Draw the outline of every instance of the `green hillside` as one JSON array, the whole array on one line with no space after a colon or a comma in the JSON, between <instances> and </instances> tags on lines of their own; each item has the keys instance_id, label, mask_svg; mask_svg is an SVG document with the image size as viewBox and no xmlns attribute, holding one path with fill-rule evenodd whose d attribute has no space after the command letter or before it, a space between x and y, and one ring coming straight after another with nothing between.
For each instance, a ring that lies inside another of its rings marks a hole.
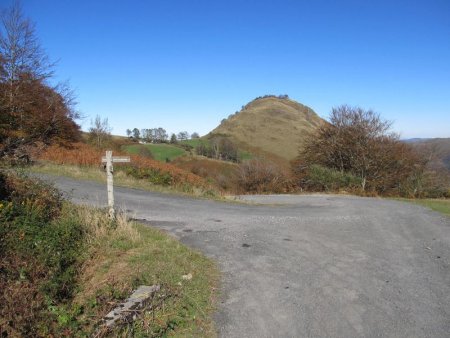
<instances>
[{"instance_id":1,"label":"green hillside","mask_svg":"<svg viewBox=\"0 0 450 338\"><path fill-rule=\"evenodd\" d=\"M142 149L144 148L150 151L154 159L160 161L166 161L167 158L170 162L171 161L179 157L188 154L185 150L179 147L168 144L134 144L130 145L124 145L123 150L130 154L143 154Z\"/></svg>"}]
</instances>

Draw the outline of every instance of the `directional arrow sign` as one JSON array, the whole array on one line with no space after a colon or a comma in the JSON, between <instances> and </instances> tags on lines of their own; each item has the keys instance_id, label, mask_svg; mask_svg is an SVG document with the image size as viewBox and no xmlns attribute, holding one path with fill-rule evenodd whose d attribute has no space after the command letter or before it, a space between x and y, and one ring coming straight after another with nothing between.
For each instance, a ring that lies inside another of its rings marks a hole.
<instances>
[{"instance_id":1,"label":"directional arrow sign","mask_svg":"<svg viewBox=\"0 0 450 338\"><path fill-rule=\"evenodd\" d=\"M112 162L115 163L126 163L130 162L130 157L128 156L112 156ZM106 156L103 156L102 159L102 163L106 163L108 160Z\"/></svg>"}]
</instances>

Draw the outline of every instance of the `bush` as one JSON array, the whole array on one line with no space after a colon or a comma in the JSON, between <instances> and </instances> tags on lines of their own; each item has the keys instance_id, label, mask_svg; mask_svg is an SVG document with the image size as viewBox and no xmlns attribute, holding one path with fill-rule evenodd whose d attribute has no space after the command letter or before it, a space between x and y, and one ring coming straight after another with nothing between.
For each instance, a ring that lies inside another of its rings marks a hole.
<instances>
[{"instance_id":1,"label":"bush","mask_svg":"<svg viewBox=\"0 0 450 338\"><path fill-rule=\"evenodd\" d=\"M177 144L177 146L183 149L188 152L193 152L191 151L195 148L192 145L184 143L181 143Z\"/></svg>"},{"instance_id":2,"label":"bush","mask_svg":"<svg viewBox=\"0 0 450 338\"><path fill-rule=\"evenodd\" d=\"M401 186L409 185L411 178L421 176L427 161L409 145L400 141L398 136L390 131L391 123L382 119L378 113L357 107L350 107L345 105L333 109L330 116L330 123L322 124L315 133L308 136L299 155L299 162L313 170L312 174L318 174L314 178L325 184L324 189L335 189L327 186L335 181L341 179L332 172L314 172L314 164L344 173L350 173L361 178L361 190L372 194L391 195L397 195Z\"/></svg>"},{"instance_id":3,"label":"bush","mask_svg":"<svg viewBox=\"0 0 450 338\"><path fill-rule=\"evenodd\" d=\"M164 172L154 168L146 168L134 166L125 166L127 167L122 167L118 170L123 170L126 174L133 177L137 179L144 179L154 184L167 186L173 184L173 178L168 172Z\"/></svg>"},{"instance_id":4,"label":"bush","mask_svg":"<svg viewBox=\"0 0 450 338\"><path fill-rule=\"evenodd\" d=\"M304 188L308 190L319 191L338 191L342 189L349 190L353 190L360 189L361 185L361 179L349 173L341 172L337 170L328 168L318 165L312 165L307 171L306 175L301 181L300 185Z\"/></svg>"},{"instance_id":5,"label":"bush","mask_svg":"<svg viewBox=\"0 0 450 338\"><path fill-rule=\"evenodd\" d=\"M61 216L66 212L63 206L61 196L56 189L33 179L0 173L0 181L2 185L0 200L0 253L2 257L0 264L0 302L2 306L0 310L0 326L12 335L27 336L42 336L47 334L42 329L49 326L53 319L46 309L52 304L65 301L71 297L75 288L78 264L82 255L83 229L81 224L73 214ZM35 324L47 322L40 326Z\"/></svg>"},{"instance_id":6,"label":"bush","mask_svg":"<svg viewBox=\"0 0 450 338\"><path fill-rule=\"evenodd\" d=\"M280 167L275 164L275 163L259 159L252 159L246 161L239 165L239 168L236 177L236 186L241 192L248 193L276 193L285 192L291 189L291 183L286 172Z\"/></svg>"}]
</instances>

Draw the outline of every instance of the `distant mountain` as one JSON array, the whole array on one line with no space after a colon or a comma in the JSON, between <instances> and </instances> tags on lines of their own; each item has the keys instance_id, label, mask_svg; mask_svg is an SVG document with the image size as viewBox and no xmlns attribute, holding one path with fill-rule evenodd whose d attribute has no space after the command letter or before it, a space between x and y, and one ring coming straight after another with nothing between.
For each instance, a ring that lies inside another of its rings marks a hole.
<instances>
[{"instance_id":1,"label":"distant mountain","mask_svg":"<svg viewBox=\"0 0 450 338\"><path fill-rule=\"evenodd\" d=\"M289 99L286 95L280 96L274 96L270 95L255 99L243 107L241 111L237 112L226 119L222 120L221 124L207 136L220 135L229 137L240 149L250 151L251 153L270 154L285 160L290 160L295 158L298 154L299 149L302 145L306 136L312 133L322 124L326 122L317 115L312 109L293 100Z\"/></svg>"},{"instance_id":2,"label":"distant mountain","mask_svg":"<svg viewBox=\"0 0 450 338\"><path fill-rule=\"evenodd\" d=\"M407 143L419 143L424 142L430 140L429 138L412 138L408 139L403 139L400 141Z\"/></svg>"},{"instance_id":3,"label":"distant mountain","mask_svg":"<svg viewBox=\"0 0 450 338\"><path fill-rule=\"evenodd\" d=\"M416 141L411 142L410 140L402 140L409 143L418 149L431 158L430 166L436 168L436 169L443 168L450 170L450 138L431 138L427 139L412 139Z\"/></svg>"}]
</instances>

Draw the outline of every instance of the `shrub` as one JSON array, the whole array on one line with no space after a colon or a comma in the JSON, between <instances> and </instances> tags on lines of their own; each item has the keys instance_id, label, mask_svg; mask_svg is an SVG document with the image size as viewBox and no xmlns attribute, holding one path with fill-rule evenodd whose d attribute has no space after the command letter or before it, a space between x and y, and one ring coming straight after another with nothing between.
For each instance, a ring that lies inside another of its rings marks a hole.
<instances>
[{"instance_id":1,"label":"shrub","mask_svg":"<svg viewBox=\"0 0 450 338\"><path fill-rule=\"evenodd\" d=\"M177 145L177 146L185 150L186 151L190 152L195 148L192 145L184 143L180 143L178 144Z\"/></svg>"},{"instance_id":2,"label":"shrub","mask_svg":"<svg viewBox=\"0 0 450 338\"><path fill-rule=\"evenodd\" d=\"M92 259L96 246L114 243L133 242L140 240L139 233L128 223L123 215L118 215L115 221L110 221L105 212L71 205L63 202L59 193L50 186L33 179L0 172L0 336L8 336L47 337L72 336L84 318L74 319L84 310L72 302L78 287L83 264L88 259Z\"/></svg>"},{"instance_id":3,"label":"shrub","mask_svg":"<svg viewBox=\"0 0 450 338\"><path fill-rule=\"evenodd\" d=\"M276 193L285 192L291 189L291 182L286 172L280 167L275 164L275 163L255 158L255 159L248 160L240 164L236 177L236 186L241 192L248 193L267 193L271 192Z\"/></svg>"},{"instance_id":4,"label":"shrub","mask_svg":"<svg viewBox=\"0 0 450 338\"><path fill-rule=\"evenodd\" d=\"M137 179L144 179L154 184L163 185L167 186L172 184L173 180L172 176L168 173L162 171L155 168L145 168L129 165L131 166L122 167L119 169L124 171L128 175L133 177Z\"/></svg>"},{"instance_id":5,"label":"shrub","mask_svg":"<svg viewBox=\"0 0 450 338\"><path fill-rule=\"evenodd\" d=\"M319 191L338 191L342 189L351 190L355 190L360 189L361 183L361 178L355 176L349 173L342 172L337 170L328 168L318 165L312 165L307 171L306 175L301 181L300 185L304 188L308 190Z\"/></svg>"},{"instance_id":6,"label":"shrub","mask_svg":"<svg viewBox=\"0 0 450 338\"><path fill-rule=\"evenodd\" d=\"M51 317L46 311L49 305L69 299L74 291L78 264L82 255L83 227L73 214L61 216L64 211L61 196L57 190L36 180L9 174L0 174L0 179L2 186L0 201L0 253L2 257L0 264L0 302L2 306L0 312L0 325L13 335L34 336L47 335L40 331L35 322L52 321Z\"/></svg>"}]
</instances>

